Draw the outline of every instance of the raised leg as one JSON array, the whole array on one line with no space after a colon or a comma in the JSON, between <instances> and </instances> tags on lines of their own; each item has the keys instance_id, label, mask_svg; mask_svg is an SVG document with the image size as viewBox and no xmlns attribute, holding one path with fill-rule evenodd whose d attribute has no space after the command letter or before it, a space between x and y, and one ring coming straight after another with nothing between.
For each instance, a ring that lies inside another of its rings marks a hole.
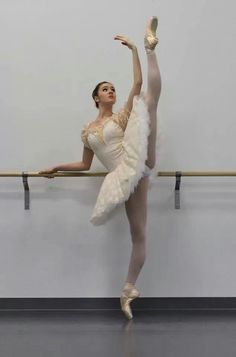
<instances>
[{"instance_id":1,"label":"raised leg","mask_svg":"<svg viewBox=\"0 0 236 357\"><path fill-rule=\"evenodd\" d=\"M148 145L146 165L150 168L154 168L156 160L156 145L157 123L157 108L160 95L161 91L161 77L155 51L155 47L158 42L157 38L155 33L157 25L157 18L152 18L147 25L144 43L147 56L147 91L146 102L149 114L150 122L150 134L148 138Z\"/></svg>"}]
</instances>

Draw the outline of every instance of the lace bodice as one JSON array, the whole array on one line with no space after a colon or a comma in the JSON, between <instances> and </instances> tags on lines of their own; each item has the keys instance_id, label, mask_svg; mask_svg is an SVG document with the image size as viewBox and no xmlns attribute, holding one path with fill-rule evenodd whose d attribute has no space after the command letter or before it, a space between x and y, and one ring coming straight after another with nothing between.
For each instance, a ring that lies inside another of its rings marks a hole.
<instances>
[{"instance_id":1,"label":"lace bodice","mask_svg":"<svg viewBox=\"0 0 236 357\"><path fill-rule=\"evenodd\" d=\"M123 145L122 145L124 133L130 113L124 106L119 112L112 114L112 116L106 118L102 124L90 125L94 122L90 122L85 125L84 126L81 132L81 138L85 146L93 151L97 157L102 163L109 171L113 170L118 164L123 152Z\"/></svg>"}]
</instances>

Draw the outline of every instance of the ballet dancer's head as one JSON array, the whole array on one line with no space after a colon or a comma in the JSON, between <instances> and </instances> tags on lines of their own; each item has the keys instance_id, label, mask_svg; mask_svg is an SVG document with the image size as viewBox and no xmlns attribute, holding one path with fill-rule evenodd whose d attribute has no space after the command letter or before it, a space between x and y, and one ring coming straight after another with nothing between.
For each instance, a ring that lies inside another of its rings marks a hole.
<instances>
[{"instance_id":1,"label":"ballet dancer's head","mask_svg":"<svg viewBox=\"0 0 236 357\"><path fill-rule=\"evenodd\" d=\"M109 105L113 105L116 101L116 94L115 89L112 83L105 81L98 83L93 91L92 96L95 102L96 107L99 108L100 105L105 105L105 106Z\"/></svg>"}]
</instances>

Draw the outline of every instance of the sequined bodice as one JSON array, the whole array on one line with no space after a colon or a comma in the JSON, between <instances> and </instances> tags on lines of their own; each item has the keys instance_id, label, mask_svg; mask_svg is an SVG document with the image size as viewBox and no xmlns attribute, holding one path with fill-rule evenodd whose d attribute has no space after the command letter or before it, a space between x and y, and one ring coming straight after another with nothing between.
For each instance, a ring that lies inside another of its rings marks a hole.
<instances>
[{"instance_id":1,"label":"sequined bodice","mask_svg":"<svg viewBox=\"0 0 236 357\"><path fill-rule=\"evenodd\" d=\"M81 138L85 146L92 150L108 171L112 171L116 167L120 160L122 156L123 152L123 142L124 132L126 127L129 114L126 109L123 109L117 113L115 113L111 116L106 118L102 124L92 125L91 126L92 122L90 122L83 127L81 134Z\"/></svg>"}]
</instances>

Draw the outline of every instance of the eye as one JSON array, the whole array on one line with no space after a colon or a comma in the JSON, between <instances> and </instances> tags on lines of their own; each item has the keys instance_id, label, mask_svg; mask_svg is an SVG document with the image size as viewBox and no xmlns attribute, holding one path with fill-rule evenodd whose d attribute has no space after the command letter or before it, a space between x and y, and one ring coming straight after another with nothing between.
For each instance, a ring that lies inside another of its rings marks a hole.
<instances>
[{"instance_id":1,"label":"eye","mask_svg":"<svg viewBox=\"0 0 236 357\"><path fill-rule=\"evenodd\" d=\"M107 90L107 88L104 88L103 91Z\"/></svg>"}]
</instances>

